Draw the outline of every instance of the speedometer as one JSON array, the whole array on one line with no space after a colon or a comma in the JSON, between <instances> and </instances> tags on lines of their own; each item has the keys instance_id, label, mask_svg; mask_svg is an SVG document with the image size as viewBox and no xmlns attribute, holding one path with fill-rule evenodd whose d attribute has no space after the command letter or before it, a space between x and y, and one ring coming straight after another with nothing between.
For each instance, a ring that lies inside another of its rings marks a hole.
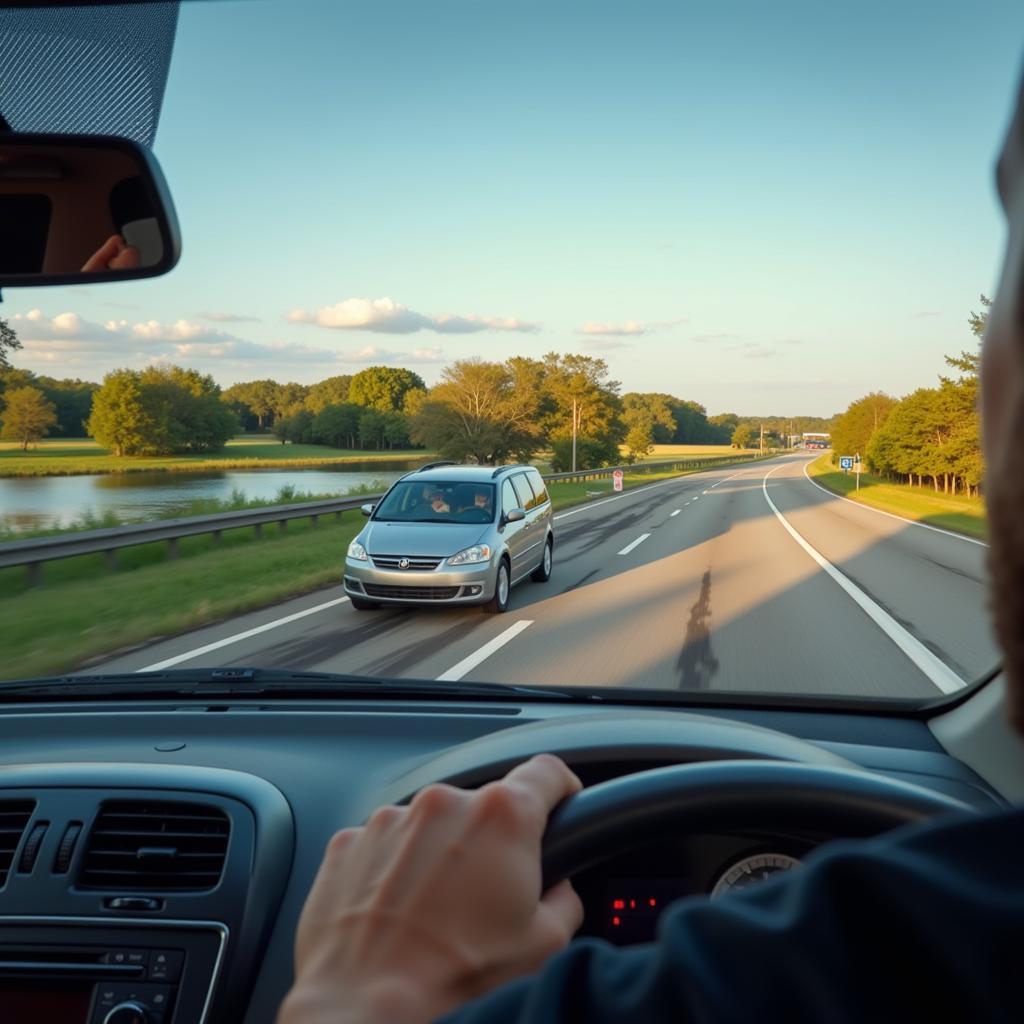
<instances>
[{"instance_id":1,"label":"speedometer","mask_svg":"<svg viewBox=\"0 0 1024 1024\"><path fill-rule=\"evenodd\" d=\"M777 853L763 853L742 858L722 873L717 879L711 891L711 897L715 898L727 892L742 889L782 872L788 871L799 866L801 862L789 855Z\"/></svg>"}]
</instances>

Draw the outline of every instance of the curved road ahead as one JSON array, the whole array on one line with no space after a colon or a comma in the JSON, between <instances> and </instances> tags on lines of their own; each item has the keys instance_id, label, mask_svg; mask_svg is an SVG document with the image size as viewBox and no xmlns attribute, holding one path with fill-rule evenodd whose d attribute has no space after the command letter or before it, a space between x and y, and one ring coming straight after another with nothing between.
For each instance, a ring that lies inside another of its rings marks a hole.
<instances>
[{"instance_id":1,"label":"curved road ahead","mask_svg":"<svg viewBox=\"0 0 1024 1024\"><path fill-rule=\"evenodd\" d=\"M808 456L796 455L749 466L722 469L662 482L556 514L555 573L547 584L525 582L514 590L509 613L490 617L475 609L390 609L355 613L338 586L151 645L92 668L92 673L176 667L257 666L360 674L560 685L575 684L675 689L927 698L954 691L995 665L998 655L985 615L985 545L881 514L825 492L804 475Z\"/></svg>"}]
</instances>

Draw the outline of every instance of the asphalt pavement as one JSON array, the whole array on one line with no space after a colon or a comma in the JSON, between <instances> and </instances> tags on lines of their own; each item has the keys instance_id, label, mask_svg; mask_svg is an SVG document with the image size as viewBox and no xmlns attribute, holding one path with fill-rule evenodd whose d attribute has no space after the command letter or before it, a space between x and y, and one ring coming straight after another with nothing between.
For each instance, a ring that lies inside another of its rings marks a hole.
<instances>
[{"instance_id":1,"label":"asphalt pavement","mask_svg":"<svg viewBox=\"0 0 1024 1024\"><path fill-rule=\"evenodd\" d=\"M872 511L823 491L803 472L811 457L795 454L753 465L724 468L657 483L556 514L555 569L547 584L525 581L514 589L508 613L490 616L475 608L405 608L356 613L338 586L147 646L94 667L88 671L136 671L167 667L256 666L392 677L459 679L527 684L613 686L691 691L727 691L927 698L954 692L994 666L999 659L986 614L985 544Z\"/></svg>"}]
</instances>

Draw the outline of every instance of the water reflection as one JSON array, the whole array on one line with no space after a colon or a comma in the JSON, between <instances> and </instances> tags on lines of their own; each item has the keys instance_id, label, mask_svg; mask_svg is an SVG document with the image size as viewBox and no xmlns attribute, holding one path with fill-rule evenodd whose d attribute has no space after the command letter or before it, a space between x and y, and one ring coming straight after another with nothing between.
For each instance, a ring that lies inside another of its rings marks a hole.
<instances>
[{"instance_id":1,"label":"water reflection","mask_svg":"<svg viewBox=\"0 0 1024 1024\"><path fill-rule=\"evenodd\" d=\"M197 501L231 499L233 491L243 491L247 498L273 500L284 486L315 494L341 495L360 487L373 485L375 481L390 482L422 461L367 461L340 464L338 468L242 470L199 472L144 472L73 476L0 478L0 530L20 531L70 526L88 515L98 520L111 513L123 521L145 521L181 514Z\"/></svg>"}]
</instances>

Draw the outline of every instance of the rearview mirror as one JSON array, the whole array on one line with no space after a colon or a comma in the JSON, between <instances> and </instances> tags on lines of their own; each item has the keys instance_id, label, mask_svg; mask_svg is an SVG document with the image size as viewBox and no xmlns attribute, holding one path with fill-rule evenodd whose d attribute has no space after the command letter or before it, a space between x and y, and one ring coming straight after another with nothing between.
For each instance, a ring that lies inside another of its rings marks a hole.
<instances>
[{"instance_id":1,"label":"rearview mirror","mask_svg":"<svg viewBox=\"0 0 1024 1024\"><path fill-rule=\"evenodd\" d=\"M146 278L165 274L176 265L180 252L180 236L169 192L156 160L146 148L130 140L118 137L0 132L0 286L25 287Z\"/></svg>"},{"instance_id":2,"label":"rearview mirror","mask_svg":"<svg viewBox=\"0 0 1024 1024\"><path fill-rule=\"evenodd\" d=\"M516 522L524 520L526 513L522 508L514 508L507 513L504 520L508 523Z\"/></svg>"},{"instance_id":3,"label":"rearview mirror","mask_svg":"<svg viewBox=\"0 0 1024 1024\"><path fill-rule=\"evenodd\" d=\"M375 503L366 503L361 506L361 511L363 515L368 517L371 516L375 508Z\"/></svg>"}]
</instances>

